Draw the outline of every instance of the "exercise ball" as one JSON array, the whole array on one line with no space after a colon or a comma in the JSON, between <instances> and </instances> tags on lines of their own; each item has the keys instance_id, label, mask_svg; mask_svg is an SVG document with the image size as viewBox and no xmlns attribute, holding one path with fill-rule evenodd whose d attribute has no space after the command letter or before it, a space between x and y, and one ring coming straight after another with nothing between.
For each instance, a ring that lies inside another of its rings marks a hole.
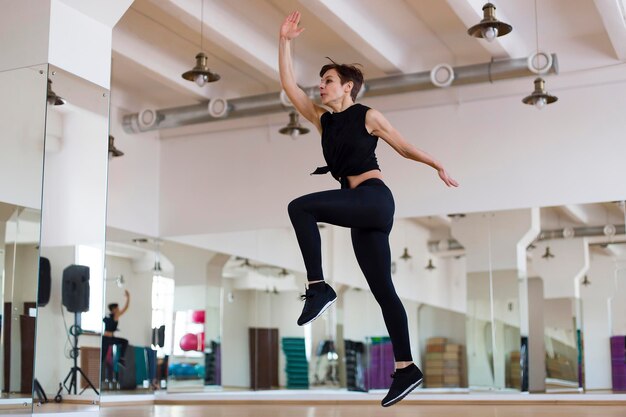
<instances>
[{"instance_id":1,"label":"exercise ball","mask_svg":"<svg viewBox=\"0 0 626 417\"><path fill-rule=\"evenodd\" d=\"M205 323L205 311L203 310L196 310L192 312L191 317L191 321L194 323L198 323L202 324Z\"/></svg>"}]
</instances>

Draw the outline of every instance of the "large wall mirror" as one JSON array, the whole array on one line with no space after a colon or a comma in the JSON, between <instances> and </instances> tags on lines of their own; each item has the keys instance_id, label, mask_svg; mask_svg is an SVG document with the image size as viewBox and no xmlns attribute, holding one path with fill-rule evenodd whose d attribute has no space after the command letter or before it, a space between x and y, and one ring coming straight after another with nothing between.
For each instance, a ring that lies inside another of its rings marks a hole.
<instances>
[{"instance_id":1,"label":"large wall mirror","mask_svg":"<svg viewBox=\"0 0 626 417\"><path fill-rule=\"evenodd\" d=\"M108 91L51 65L47 74L49 81L46 134L42 221L40 253L49 275L48 302L39 306L37 314L37 342L34 392L35 412L81 411L98 410L100 388L100 339L102 327L102 305L104 282L104 258L109 97Z\"/></svg>"},{"instance_id":2,"label":"large wall mirror","mask_svg":"<svg viewBox=\"0 0 626 417\"><path fill-rule=\"evenodd\" d=\"M156 394L213 390L221 386L221 324L222 266L228 258L210 251L110 227L107 232L105 296L103 347L101 362L102 394L106 396Z\"/></svg>"},{"instance_id":3,"label":"large wall mirror","mask_svg":"<svg viewBox=\"0 0 626 417\"><path fill-rule=\"evenodd\" d=\"M624 242L624 209L622 203L600 203L398 219L391 237L392 275L407 312L414 360L425 370L425 392L591 392L611 384L611 367L597 359L611 354L611 337L624 337L624 284L626 255L621 248ZM339 296L337 304L312 324L300 328L295 322L302 308L301 296L305 275L250 258L227 255L166 240L160 241L117 231L120 239L108 249L107 301L125 306L125 290L130 292L130 307L120 321L120 336L128 339L141 368L128 389L138 393L158 389L160 393L201 392L220 390L330 389L360 391L386 390L394 367L392 351L379 307L363 279L353 273L346 281L350 266L335 267L331 280ZM332 250L336 259L349 259L350 243L343 229L325 226L321 233L325 242L332 241ZM156 357L154 361L142 359L150 349ZM153 294L136 301L135 293ZM158 347L160 327L165 347Z\"/></svg>"},{"instance_id":4,"label":"large wall mirror","mask_svg":"<svg viewBox=\"0 0 626 417\"><path fill-rule=\"evenodd\" d=\"M2 304L0 327L0 413L30 413L32 409L31 393L32 389L35 342L37 291L39 268L39 244L46 105L47 64L0 72L0 92L11 98L0 102L0 130L1 134L0 167L0 293Z\"/></svg>"}]
</instances>

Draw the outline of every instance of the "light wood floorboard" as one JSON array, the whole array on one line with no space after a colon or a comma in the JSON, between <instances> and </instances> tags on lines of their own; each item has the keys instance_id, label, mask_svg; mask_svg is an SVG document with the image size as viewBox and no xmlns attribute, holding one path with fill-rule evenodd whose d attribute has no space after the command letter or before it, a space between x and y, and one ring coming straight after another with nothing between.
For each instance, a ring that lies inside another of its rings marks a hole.
<instances>
[{"instance_id":1,"label":"light wood floorboard","mask_svg":"<svg viewBox=\"0 0 626 417\"><path fill-rule=\"evenodd\" d=\"M626 406L622 405L613 406L609 405L600 406L596 405L456 405L417 405L400 403L388 408L383 408L378 405L273 405L173 405L109 407L101 409L100 416L105 417L232 417L377 417L381 416L398 417L558 417L626 417Z\"/></svg>"}]
</instances>

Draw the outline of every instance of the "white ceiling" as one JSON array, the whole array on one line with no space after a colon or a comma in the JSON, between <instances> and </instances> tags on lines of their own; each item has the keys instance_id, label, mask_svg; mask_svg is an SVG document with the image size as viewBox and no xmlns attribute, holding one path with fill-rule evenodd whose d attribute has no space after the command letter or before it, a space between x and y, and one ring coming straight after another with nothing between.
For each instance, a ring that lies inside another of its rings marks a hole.
<instances>
[{"instance_id":1,"label":"white ceiling","mask_svg":"<svg viewBox=\"0 0 626 417\"><path fill-rule=\"evenodd\" d=\"M299 82L303 86L317 85L319 69L328 56L339 62L363 64L366 78L429 70L442 61L454 66L485 62L492 58L525 57L536 50L536 28L534 2L530 0L496 0L497 17L513 26L513 32L491 43L469 37L466 33L467 28L481 19L483 0L204 0L203 50L208 54L210 68L223 78L202 88L182 79L181 74L193 66L195 54L200 51L201 0L135 0L114 29L112 89L133 98L134 106L164 108L196 103L217 96L233 98L279 90L277 63L277 34L284 17L292 10L302 11L301 25L307 29L294 43L295 68ZM537 0L539 49L558 54L560 71L564 73L614 64L626 58L626 25L621 0Z\"/></svg>"},{"instance_id":2,"label":"white ceiling","mask_svg":"<svg viewBox=\"0 0 626 417\"><path fill-rule=\"evenodd\" d=\"M549 80L548 88L560 84L561 88L581 87L580 72L589 76L582 78L586 86L605 81L595 69L621 64L626 60L626 24L622 0L536 0L538 20L535 20L535 2L531 0L495 0L497 18L513 25L513 32L491 43L467 36L467 28L481 20L484 0L204 0L203 50L208 54L210 68L221 75L221 80L201 88L180 76L195 64L194 56L200 51L201 0L135 0L113 31L112 103L131 113L148 107L157 109L195 104L214 97L232 98L279 91L280 87L277 62L277 34L284 17L294 9L302 12L301 26L307 29L293 44L297 79L302 86L316 85L319 79L318 72L328 56L339 62L363 64L366 79L395 74L426 71L441 63L459 66L487 62L493 58L524 58L536 51L538 33L540 50L558 54L560 74L555 82ZM572 205L542 210L542 229L556 229L569 225L576 227L585 225L620 224L624 222L623 211L613 203L590 205ZM520 80L524 85L498 84L498 88L484 91L476 86L453 87L446 91L418 93L439 100L460 100L460 90L482 98L487 95L514 94L532 90L532 79ZM161 138L212 130L205 125L159 131ZM449 220L445 217L422 220L429 225L434 222L441 236L449 235ZM253 120L222 120L216 129L240 128ZM396 96L388 100L397 107L408 101L415 106L414 96L406 97ZM609 78L624 77L612 73L624 71L622 67L604 69ZM124 97L124 103L115 102L116 97ZM626 256L626 250L616 249Z\"/></svg>"}]
</instances>

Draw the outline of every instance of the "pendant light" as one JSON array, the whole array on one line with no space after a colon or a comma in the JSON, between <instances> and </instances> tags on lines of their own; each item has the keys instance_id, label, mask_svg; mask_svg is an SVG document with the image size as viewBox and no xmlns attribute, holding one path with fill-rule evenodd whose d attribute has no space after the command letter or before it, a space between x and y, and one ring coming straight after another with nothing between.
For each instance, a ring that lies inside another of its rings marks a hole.
<instances>
[{"instance_id":1,"label":"pendant light","mask_svg":"<svg viewBox=\"0 0 626 417\"><path fill-rule=\"evenodd\" d=\"M108 149L109 159L111 159L115 157L119 157L124 155L124 152L115 147L114 142L114 137L111 135L109 135L108 145Z\"/></svg>"},{"instance_id":2,"label":"pendant light","mask_svg":"<svg viewBox=\"0 0 626 417\"><path fill-rule=\"evenodd\" d=\"M587 286L591 284L591 281L589 280L587 275L585 275L583 281L581 283L582 285Z\"/></svg>"},{"instance_id":3,"label":"pendant light","mask_svg":"<svg viewBox=\"0 0 626 417\"><path fill-rule=\"evenodd\" d=\"M555 255L551 253L550 248L551 247L547 246L545 252L542 256L542 258L548 260L555 257Z\"/></svg>"},{"instance_id":4,"label":"pendant light","mask_svg":"<svg viewBox=\"0 0 626 417\"><path fill-rule=\"evenodd\" d=\"M428 264L425 267L425 269L431 271L435 269L437 269L436 268L433 263L432 258L428 260Z\"/></svg>"},{"instance_id":5,"label":"pendant light","mask_svg":"<svg viewBox=\"0 0 626 417\"><path fill-rule=\"evenodd\" d=\"M400 257L401 260L407 261L411 259L413 257L408 253L408 249L406 246L403 251L403 253Z\"/></svg>"},{"instance_id":6,"label":"pendant light","mask_svg":"<svg viewBox=\"0 0 626 417\"><path fill-rule=\"evenodd\" d=\"M201 0L201 28L200 47L201 51L196 56L196 65L190 70L182 74L182 77L187 80L195 82L198 86L202 87L208 82L218 81L220 79L220 75L211 71L207 66L208 59L206 55L203 51L203 18L204 0Z\"/></svg>"},{"instance_id":7,"label":"pendant light","mask_svg":"<svg viewBox=\"0 0 626 417\"><path fill-rule=\"evenodd\" d=\"M540 110L544 108L548 104L555 103L559 98L548 93L545 89L545 79L539 77L534 80L534 91L529 95L525 97L522 101L524 104L533 105Z\"/></svg>"},{"instance_id":8,"label":"pendant light","mask_svg":"<svg viewBox=\"0 0 626 417\"><path fill-rule=\"evenodd\" d=\"M291 111L289 114L289 123L285 126L279 130L279 133L286 135L290 135L294 140L298 137L303 134L307 134L310 130L307 128L302 126L299 122L299 114L295 111Z\"/></svg>"},{"instance_id":9,"label":"pendant light","mask_svg":"<svg viewBox=\"0 0 626 417\"><path fill-rule=\"evenodd\" d=\"M495 16L496 7L491 3L487 3L482 7L484 17L479 23L469 28L467 32L470 36L484 39L491 42L497 37L506 35L512 31L512 26L506 23L499 21Z\"/></svg>"},{"instance_id":10,"label":"pendant light","mask_svg":"<svg viewBox=\"0 0 626 417\"><path fill-rule=\"evenodd\" d=\"M548 104L556 102L558 98L548 93L545 88L545 79L539 77L534 80L534 91L529 95L522 99L523 104L533 105L540 110L544 108ZM541 56L539 49L538 15L537 10L537 0L535 0L534 6L535 8L535 18L536 40L536 57ZM538 73L546 72L550 67L549 65L545 65L542 70L537 70Z\"/></svg>"},{"instance_id":11,"label":"pendant light","mask_svg":"<svg viewBox=\"0 0 626 417\"><path fill-rule=\"evenodd\" d=\"M161 276L163 272L163 270L161 266L160 258L161 252L161 247L163 242L159 239L155 239L154 241L155 245L155 262L153 267L152 270L153 275L156 275Z\"/></svg>"},{"instance_id":12,"label":"pendant light","mask_svg":"<svg viewBox=\"0 0 626 417\"><path fill-rule=\"evenodd\" d=\"M66 100L56 94L52 89L52 82L50 78L48 78L47 81L47 100L48 104L56 106L66 104Z\"/></svg>"}]
</instances>

